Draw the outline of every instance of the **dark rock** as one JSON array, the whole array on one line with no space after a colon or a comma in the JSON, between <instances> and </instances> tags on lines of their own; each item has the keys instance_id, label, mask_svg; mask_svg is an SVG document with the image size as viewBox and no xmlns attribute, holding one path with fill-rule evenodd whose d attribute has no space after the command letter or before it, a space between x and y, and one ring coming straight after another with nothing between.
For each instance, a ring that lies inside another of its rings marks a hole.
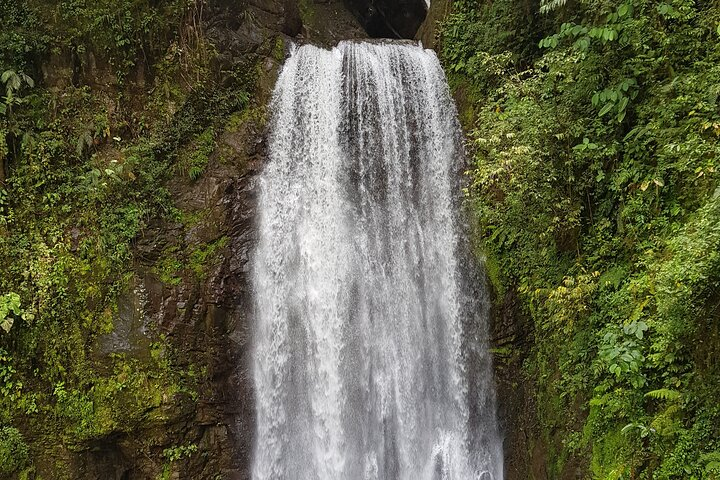
<instances>
[{"instance_id":1,"label":"dark rock","mask_svg":"<svg viewBox=\"0 0 720 480\"><path fill-rule=\"evenodd\" d=\"M117 353L127 354L134 358L145 360L149 359L151 339L149 335L149 324L150 320L146 314L148 299L147 291L142 283L135 280L117 300L118 310L113 320L113 332L99 337L97 353L105 356Z\"/></svg>"},{"instance_id":2,"label":"dark rock","mask_svg":"<svg viewBox=\"0 0 720 480\"><path fill-rule=\"evenodd\" d=\"M491 344L496 353L494 360L500 427L504 438L503 447L505 458L505 479L510 480L524 480L528 478L547 479L547 474L544 469L548 453L531 440L538 437L540 431L533 396L533 385L523 381L525 375L522 367L532 342L533 328L531 321L519 310L516 290L510 289L500 301L493 301L494 308L491 315Z\"/></svg>"},{"instance_id":3,"label":"dark rock","mask_svg":"<svg viewBox=\"0 0 720 480\"><path fill-rule=\"evenodd\" d=\"M410 39L414 38L427 13L427 7L424 0L345 0L346 4L359 21L369 36L377 38L399 38Z\"/></svg>"},{"instance_id":4,"label":"dark rock","mask_svg":"<svg viewBox=\"0 0 720 480\"><path fill-rule=\"evenodd\" d=\"M452 5L452 0L432 0L426 17L415 34L415 38L421 41L426 48L434 49L436 45L436 34L438 27L438 23L442 21L451 11Z\"/></svg>"}]
</instances>

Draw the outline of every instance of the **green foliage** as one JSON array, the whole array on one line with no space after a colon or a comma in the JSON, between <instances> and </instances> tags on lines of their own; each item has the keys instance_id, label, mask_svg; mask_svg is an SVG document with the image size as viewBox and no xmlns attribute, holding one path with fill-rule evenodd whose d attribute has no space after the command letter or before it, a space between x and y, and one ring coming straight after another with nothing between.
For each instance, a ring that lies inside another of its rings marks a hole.
<instances>
[{"instance_id":1,"label":"green foliage","mask_svg":"<svg viewBox=\"0 0 720 480\"><path fill-rule=\"evenodd\" d=\"M187 175L191 180L197 180L202 174L207 166L210 156L215 149L215 135L213 127L209 127L204 131L196 136L191 143L191 146L181 154L178 163L178 168L182 173Z\"/></svg>"},{"instance_id":2,"label":"green foliage","mask_svg":"<svg viewBox=\"0 0 720 480\"><path fill-rule=\"evenodd\" d=\"M138 265L133 245L152 227L174 221L175 208L167 186L178 172L196 180L204 171L215 148L215 132L224 127L229 116L246 109L254 85L250 66L224 73L230 78L220 84L209 68L214 52L198 28L189 29L188 24L202 25L202 1L158 0L20 2L0 0L4 23L0 38L0 143L0 423L20 425L36 455L55 445L81 449L89 441L147 427L148 423L165 421L171 406L198 398L199 369L176 357L170 341L151 327L150 358L101 353L99 347L119 313L118 298L129 288ZM186 276L203 278L226 240L181 249L169 245L153 268L165 283L176 285ZM125 80L140 68L146 74L148 89L130 88ZM94 72L110 79L105 86L83 86L82 72ZM4 439L0 432L0 477L5 475ZM64 70L64 60L72 61L74 72ZM29 459L22 460L13 469L24 469Z\"/></svg>"},{"instance_id":3,"label":"green foliage","mask_svg":"<svg viewBox=\"0 0 720 480\"><path fill-rule=\"evenodd\" d=\"M162 256L159 260L154 269L154 273L157 274L161 282L167 285L176 286L180 284L182 280L179 275L182 269L183 265L177 257L179 251L179 247L170 247L164 251Z\"/></svg>"},{"instance_id":4,"label":"green foliage","mask_svg":"<svg viewBox=\"0 0 720 480\"><path fill-rule=\"evenodd\" d=\"M198 279L203 280L207 274L208 270L217 263L217 257L220 250L221 250L227 245L228 239L227 237L223 237L207 245L201 245L190 253L188 265L190 269Z\"/></svg>"},{"instance_id":5,"label":"green foliage","mask_svg":"<svg viewBox=\"0 0 720 480\"><path fill-rule=\"evenodd\" d=\"M0 429L0 474L8 476L19 471L28 465L29 461L29 451L21 433L16 428L9 426L2 426Z\"/></svg>"},{"instance_id":6,"label":"green foliage","mask_svg":"<svg viewBox=\"0 0 720 480\"><path fill-rule=\"evenodd\" d=\"M32 0L25 2L1 1L0 11L8 12L3 33L0 37L0 66L23 69L33 67L38 57L52 51L71 51L83 63L90 52L107 60L113 68L118 79L122 80L137 63L139 59L151 59L166 47L166 41L186 15L191 15L196 5L195 0L164 0L157 2L130 0L57 0L50 2Z\"/></svg>"},{"instance_id":7,"label":"green foliage","mask_svg":"<svg viewBox=\"0 0 720 480\"><path fill-rule=\"evenodd\" d=\"M20 317L22 315L22 311L20 307L20 296L15 293L11 293L0 296L0 328L8 333L12 327L16 317Z\"/></svg>"},{"instance_id":8,"label":"green foliage","mask_svg":"<svg viewBox=\"0 0 720 480\"><path fill-rule=\"evenodd\" d=\"M720 431L715 398L720 398L720 370L715 360L720 349L719 303L720 198L720 47L716 32L720 16L718 4L680 0L661 3L639 0L616 3L593 0L572 3L543 1L529 16L538 38L524 32L518 42L517 19L522 9L512 2L457 1L441 32L442 58L465 112L472 156L467 202L475 217L478 248L494 266L493 284L499 291L517 290L523 312L534 320L536 341L524 370L534 380L540 418L546 432L563 432L563 438L582 432L582 441L557 446L559 459L571 455L590 458L588 469L597 478L707 479L715 467L707 455L716 450ZM493 40L478 32L494 31L500 25L508 30Z\"/></svg>"},{"instance_id":9,"label":"green foliage","mask_svg":"<svg viewBox=\"0 0 720 480\"><path fill-rule=\"evenodd\" d=\"M192 444L188 445L184 445L176 446L164 449L163 456L166 461L163 467L163 470L157 480L169 480L171 477L173 463L184 458L189 458L197 452L198 448L196 444Z\"/></svg>"},{"instance_id":10,"label":"green foliage","mask_svg":"<svg viewBox=\"0 0 720 480\"><path fill-rule=\"evenodd\" d=\"M18 96L17 94L25 84L31 88L34 87L34 82L32 78L22 72L18 73L12 70L5 70L0 77L0 83L4 84L5 88L5 96L0 103L0 115L11 115L13 106L23 103L23 98Z\"/></svg>"},{"instance_id":11,"label":"green foliage","mask_svg":"<svg viewBox=\"0 0 720 480\"><path fill-rule=\"evenodd\" d=\"M188 457L197 452L198 448L194 443L189 445L184 445L172 447L168 448L163 451L163 455L168 461L173 462L179 460L183 458Z\"/></svg>"}]
</instances>

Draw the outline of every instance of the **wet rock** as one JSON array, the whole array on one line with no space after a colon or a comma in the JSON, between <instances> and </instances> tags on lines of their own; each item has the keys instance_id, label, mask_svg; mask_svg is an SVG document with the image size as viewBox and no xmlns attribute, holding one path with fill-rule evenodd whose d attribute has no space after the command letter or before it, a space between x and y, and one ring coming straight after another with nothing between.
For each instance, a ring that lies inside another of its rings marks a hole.
<instances>
[{"instance_id":1,"label":"wet rock","mask_svg":"<svg viewBox=\"0 0 720 480\"><path fill-rule=\"evenodd\" d=\"M452 0L432 0L426 16L416 33L415 38L421 41L426 48L435 48L436 44L436 35L438 27L438 23L442 21L451 11L452 5Z\"/></svg>"},{"instance_id":2,"label":"wet rock","mask_svg":"<svg viewBox=\"0 0 720 480\"><path fill-rule=\"evenodd\" d=\"M377 38L399 38L410 39L414 38L427 13L427 7L424 0L345 0L346 4L361 24L369 36Z\"/></svg>"},{"instance_id":3,"label":"wet rock","mask_svg":"<svg viewBox=\"0 0 720 480\"><path fill-rule=\"evenodd\" d=\"M147 360L149 356L151 339L149 333L149 324L150 320L146 315L148 300L148 295L147 291L142 283L134 281L119 298L117 302L118 310L113 319L113 330L109 334L103 335L98 339L98 352L102 355L106 356L117 353L126 354L131 357L143 360Z\"/></svg>"}]
</instances>

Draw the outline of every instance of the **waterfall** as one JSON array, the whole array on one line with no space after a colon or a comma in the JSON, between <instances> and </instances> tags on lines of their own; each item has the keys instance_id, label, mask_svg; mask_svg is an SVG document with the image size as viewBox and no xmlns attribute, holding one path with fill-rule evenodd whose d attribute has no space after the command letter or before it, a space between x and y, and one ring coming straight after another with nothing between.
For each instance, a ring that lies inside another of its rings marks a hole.
<instances>
[{"instance_id":1,"label":"waterfall","mask_svg":"<svg viewBox=\"0 0 720 480\"><path fill-rule=\"evenodd\" d=\"M463 153L457 115L440 65L434 53L411 43L342 43L332 51L306 45L294 50L281 72L273 97L269 160L260 178L259 243L254 258L253 276L256 311L253 366L257 414L252 473L253 479L322 480L436 480L502 480L502 450L495 414L493 383L487 341L488 302L462 239L458 210Z\"/></svg>"}]
</instances>

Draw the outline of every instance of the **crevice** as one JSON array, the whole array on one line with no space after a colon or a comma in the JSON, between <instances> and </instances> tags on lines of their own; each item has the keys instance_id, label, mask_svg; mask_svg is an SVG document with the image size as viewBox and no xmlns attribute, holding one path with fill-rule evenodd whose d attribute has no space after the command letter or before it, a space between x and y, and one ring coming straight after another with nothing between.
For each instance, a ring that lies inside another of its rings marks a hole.
<instances>
[{"instance_id":1,"label":"crevice","mask_svg":"<svg viewBox=\"0 0 720 480\"><path fill-rule=\"evenodd\" d=\"M346 5L363 27L368 35L373 38L413 39L427 14L427 7L424 0L344 0Z\"/></svg>"}]
</instances>

